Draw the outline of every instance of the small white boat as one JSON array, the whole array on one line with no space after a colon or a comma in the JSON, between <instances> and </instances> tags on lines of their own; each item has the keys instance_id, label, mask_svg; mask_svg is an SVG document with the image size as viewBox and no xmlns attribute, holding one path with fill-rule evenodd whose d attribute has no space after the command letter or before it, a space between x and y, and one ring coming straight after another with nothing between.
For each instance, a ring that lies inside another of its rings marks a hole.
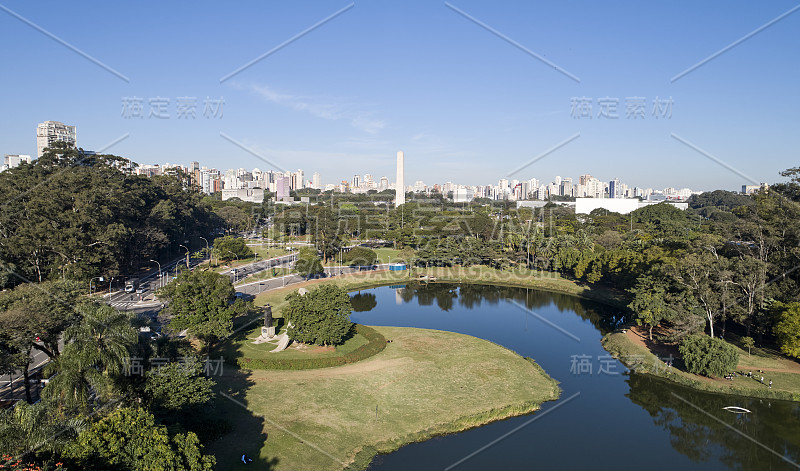
<instances>
[{"instance_id":1,"label":"small white boat","mask_svg":"<svg viewBox=\"0 0 800 471\"><path fill-rule=\"evenodd\" d=\"M751 413L751 411L745 408L734 406L728 406L723 408L725 410L734 413Z\"/></svg>"}]
</instances>

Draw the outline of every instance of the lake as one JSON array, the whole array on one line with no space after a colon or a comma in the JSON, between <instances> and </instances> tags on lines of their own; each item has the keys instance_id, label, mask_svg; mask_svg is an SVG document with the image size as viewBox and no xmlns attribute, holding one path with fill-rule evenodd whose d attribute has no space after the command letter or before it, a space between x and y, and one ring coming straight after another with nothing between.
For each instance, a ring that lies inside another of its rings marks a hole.
<instances>
[{"instance_id":1,"label":"lake","mask_svg":"<svg viewBox=\"0 0 800 471\"><path fill-rule=\"evenodd\" d=\"M500 421L467 431L405 446L393 453L376 457L369 469L383 471L416 469L465 470L508 469L664 469L719 469L766 470L797 469L800 458L800 405L792 402L754 399L701 392L645 375L629 372L619 361L612 359L599 343L602 336L625 320L618 310L568 295L518 288L437 283L375 288L352 294L354 310L351 320L368 325L407 326L458 332L488 340L535 359L561 385L561 399L544 404L542 409L532 414ZM751 409L751 414L735 414L721 409L729 405Z\"/></svg>"}]
</instances>

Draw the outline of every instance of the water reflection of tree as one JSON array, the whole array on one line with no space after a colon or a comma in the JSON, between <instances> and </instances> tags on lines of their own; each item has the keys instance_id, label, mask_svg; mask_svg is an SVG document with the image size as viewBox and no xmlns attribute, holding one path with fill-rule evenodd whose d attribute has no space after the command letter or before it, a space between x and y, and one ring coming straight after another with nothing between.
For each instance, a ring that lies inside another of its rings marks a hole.
<instances>
[{"instance_id":1,"label":"water reflection of tree","mask_svg":"<svg viewBox=\"0 0 800 471\"><path fill-rule=\"evenodd\" d=\"M670 433L670 441L673 448L696 462L705 462L718 454L719 460L731 469L751 470L772 469L796 469L796 467L755 443L748 437L786 456L793 462L800 460L800 423L797 419L799 406L794 403L710 394L679 386L650 376L633 374L627 379L631 389L626 396L649 413L655 424L662 427ZM733 414L721 409L734 404L752 410L752 414ZM746 437L727 427L723 423L743 433ZM723 424L706 414L720 419Z\"/></svg>"},{"instance_id":2,"label":"water reflection of tree","mask_svg":"<svg viewBox=\"0 0 800 471\"><path fill-rule=\"evenodd\" d=\"M371 310L377 306L377 300L375 294L371 293L357 293L351 297L351 303L353 311L358 312L366 312Z\"/></svg>"},{"instance_id":3,"label":"water reflection of tree","mask_svg":"<svg viewBox=\"0 0 800 471\"><path fill-rule=\"evenodd\" d=\"M624 314L614 309L570 295L525 288L509 287L490 285L437 283L431 284L411 282L401 291L401 298L405 302L411 302L416 298L419 305L430 306L435 302L442 310L449 311L457 298L459 306L468 309L477 309L484 303L495 306L501 301L514 301L534 311L554 304L559 311L574 312L583 319L588 321L604 334L617 328L624 320Z\"/></svg>"}]
</instances>

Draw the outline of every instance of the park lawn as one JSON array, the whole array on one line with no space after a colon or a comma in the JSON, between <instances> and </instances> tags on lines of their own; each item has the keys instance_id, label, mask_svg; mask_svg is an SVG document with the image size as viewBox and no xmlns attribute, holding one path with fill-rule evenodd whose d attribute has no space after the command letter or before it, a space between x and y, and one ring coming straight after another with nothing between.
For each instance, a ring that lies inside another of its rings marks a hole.
<instances>
[{"instance_id":1,"label":"park lawn","mask_svg":"<svg viewBox=\"0 0 800 471\"><path fill-rule=\"evenodd\" d=\"M299 371L271 370L230 370L217 378L220 398L215 411L233 424L233 430L205 449L217 456L217 469L223 470L244 468L239 456L245 452L254 460L253 469L300 470L340 470L354 463L353 468L363 469L375 453L392 451L407 443L423 440L436 435L458 431L508 417L533 412L543 402L556 399L560 392L556 382L534 363L507 349L487 341L457 333L412 328L374 327L390 341L384 351L366 360L341 367Z\"/></svg>"},{"instance_id":2,"label":"park lawn","mask_svg":"<svg viewBox=\"0 0 800 471\"><path fill-rule=\"evenodd\" d=\"M392 248L386 247L379 248L373 249L376 253L378 257L377 263L379 264L392 263L400 261L399 258L400 250Z\"/></svg>"},{"instance_id":3,"label":"park lawn","mask_svg":"<svg viewBox=\"0 0 800 471\"><path fill-rule=\"evenodd\" d=\"M736 371L746 373L752 370L753 378L738 376L730 380L722 378L710 378L689 373L680 369L676 366L670 369L664 368L663 361L659 360L646 346L632 340L629 333L614 332L605 336L602 341L604 348L631 368L638 372L656 375L688 386L707 391L748 396L800 401L800 365L790 359L753 347L751 354L731 343L739 352L739 361ZM769 380L773 380L772 389L768 387ZM764 376L764 385L760 381L760 376ZM764 370L760 374L757 370Z\"/></svg>"},{"instance_id":4,"label":"park lawn","mask_svg":"<svg viewBox=\"0 0 800 471\"><path fill-rule=\"evenodd\" d=\"M267 243L262 246L248 246L253 252L258 254L258 260L264 260L284 255L291 253L291 251L286 250L281 247L269 247Z\"/></svg>"}]
</instances>

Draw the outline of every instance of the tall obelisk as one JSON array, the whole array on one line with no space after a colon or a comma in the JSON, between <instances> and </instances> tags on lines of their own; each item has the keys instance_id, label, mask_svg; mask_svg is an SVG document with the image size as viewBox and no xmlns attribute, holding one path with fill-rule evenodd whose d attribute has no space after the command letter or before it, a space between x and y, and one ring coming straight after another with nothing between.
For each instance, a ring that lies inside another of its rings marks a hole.
<instances>
[{"instance_id":1,"label":"tall obelisk","mask_svg":"<svg viewBox=\"0 0 800 471\"><path fill-rule=\"evenodd\" d=\"M403 151L397 151L397 163L396 190L395 206L397 207L405 203L404 169L404 155Z\"/></svg>"}]
</instances>

